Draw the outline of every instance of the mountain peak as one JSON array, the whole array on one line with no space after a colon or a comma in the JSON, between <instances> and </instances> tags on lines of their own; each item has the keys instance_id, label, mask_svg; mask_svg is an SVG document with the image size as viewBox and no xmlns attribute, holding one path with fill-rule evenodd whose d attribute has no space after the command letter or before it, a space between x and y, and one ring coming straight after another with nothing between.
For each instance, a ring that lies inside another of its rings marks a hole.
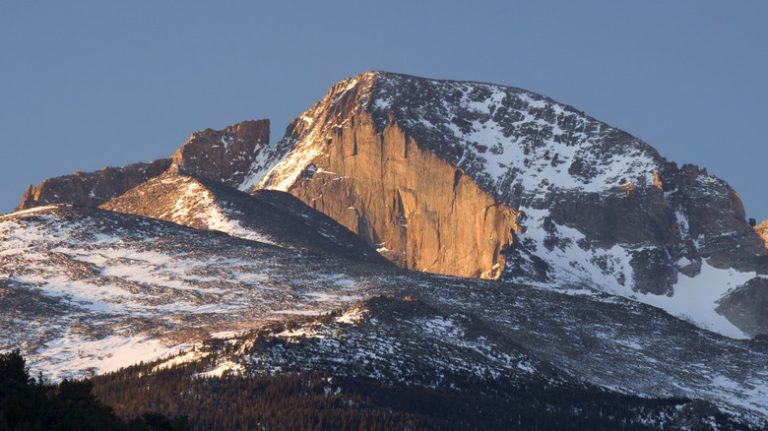
<instances>
[{"instance_id":1,"label":"mountain peak","mask_svg":"<svg viewBox=\"0 0 768 431\"><path fill-rule=\"evenodd\" d=\"M179 172L202 177L217 181L233 187L239 186L248 174L251 167L261 154L268 149L270 123L268 119L244 121L225 128L221 130L206 129L193 133L190 137L176 152L172 157L173 169Z\"/></svg>"},{"instance_id":2,"label":"mountain peak","mask_svg":"<svg viewBox=\"0 0 768 431\"><path fill-rule=\"evenodd\" d=\"M468 277L499 278L551 287L586 286L656 303L657 296L675 295L693 277L715 296L693 319L703 325L738 337L742 333L722 318L746 312L738 306L716 308L715 301L728 290L728 283L742 284L759 272L768 272L768 253L748 223L739 197L727 183L694 166L669 163L650 144L553 99L515 87L468 81L439 80L378 71L369 71L334 84L324 98L293 121L266 169L262 164L256 187L287 191L360 235L396 264L409 269ZM730 282L711 281L710 268L737 274ZM663 305L672 313L691 315L672 302Z\"/></svg>"}]
</instances>

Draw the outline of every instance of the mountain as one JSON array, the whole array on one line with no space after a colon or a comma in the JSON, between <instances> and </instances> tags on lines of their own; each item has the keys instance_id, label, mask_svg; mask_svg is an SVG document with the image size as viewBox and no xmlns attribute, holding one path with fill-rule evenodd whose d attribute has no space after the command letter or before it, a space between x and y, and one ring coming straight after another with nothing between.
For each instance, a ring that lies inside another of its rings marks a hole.
<instances>
[{"instance_id":1,"label":"mountain","mask_svg":"<svg viewBox=\"0 0 768 431\"><path fill-rule=\"evenodd\" d=\"M227 185L234 186L240 185L249 173L252 165L258 165L260 161L267 153L269 146L269 119L250 121L244 121L220 130L207 129L193 133L189 139L176 151L172 158L173 170L183 173L197 176L220 182Z\"/></svg>"},{"instance_id":2,"label":"mountain","mask_svg":"<svg viewBox=\"0 0 768 431\"><path fill-rule=\"evenodd\" d=\"M289 125L284 138L270 145L268 120L245 121L218 131L209 129L194 133L168 160L46 180L24 198L17 212L0 216L0 323L0 352L19 347L33 365L55 379L91 377L99 397L125 416L155 409L172 416L194 409L196 429L280 427L325 423L327 428L394 427L417 429L758 429L768 426L768 250L758 228L748 223L738 194L724 181L695 166L668 162L649 144L566 105L522 89L485 83L438 80L374 71L343 80ZM281 408L302 413L279 414Z\"/></svg>"},{"instance_id":3,"label":"mountain","mask_svg":"<svg viewBox=\"0 0 768 431\"><path fill-rule=\"evenodd\" d=\"M335 84L324 98L295 120L267 163L252 167L254 173L240 188L285 190L357 233L400 267L442 274L516 281L558 287L584 286L626 296L661 307L711 329L734 337L768 332L768 326L756 322L765 311L728 294L732 288L750 289L768 270L768 250L746 220L741 200L728 184L697 167L669 162L643 141L544 96L511 87L472 82L442 81L382 72L368 72Z\"/></svg>"},{"instance_id":4,"label":"mountain","mask_svg":"<svg viewBox=\"0 0 768 431\"><path fill-rule=\"evenodd\" d=\"M768 220L765 220L760 224L755 227L756 232L757 232L766 244L768 244Z\"/></svg>"}]
</instances>

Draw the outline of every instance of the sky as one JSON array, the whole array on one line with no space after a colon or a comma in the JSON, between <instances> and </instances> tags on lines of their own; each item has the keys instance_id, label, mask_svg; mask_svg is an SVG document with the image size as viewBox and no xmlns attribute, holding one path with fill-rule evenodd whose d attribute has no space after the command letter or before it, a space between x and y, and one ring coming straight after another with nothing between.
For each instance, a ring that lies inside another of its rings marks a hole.
<instances>
[{"instance_id":1,"label":"sky","mask_svg":"<svg viewBox=\"0 0 768 431\"><path fill-rule=\"evenodd\" d=\"M373 69L437 78L476 80L515 86L544 94L641 138L678 163L695 163L729 182L741 195L749 217L768 219L764 166L768 156L768 24L767 1L511 1L258 1L0 1L0 212L11 211L27 186L48 177L170 156L194 130L220 128L247 119L270 118L273 141L282 135L289 121L321 98L335 81Z\"/></svg>"}]
</instances>

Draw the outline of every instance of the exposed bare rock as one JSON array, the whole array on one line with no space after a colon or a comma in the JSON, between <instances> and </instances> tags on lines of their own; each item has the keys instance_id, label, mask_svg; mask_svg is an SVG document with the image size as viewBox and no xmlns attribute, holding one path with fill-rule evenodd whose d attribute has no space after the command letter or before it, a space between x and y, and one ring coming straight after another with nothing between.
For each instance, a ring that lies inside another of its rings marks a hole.
<instances>
[{"instance_id":1,"label":"exposed bare rock","mask_svg":"<svg viewBox=\"0 0 768 431\"><path fill-rule=\"evenodd\" d=\"M253 167L263 165L260 161L269 155L269 119L239 122L222 130L206 129L195 133L177 150L171 159L161 159L146 163L138 163L120 167L108 167L98 171L89 173L77 172L75 174L47 179L34 187L29 186L16 210L57 203L95 207L117 196L149 179L157 176L168 170L189 174L210 179L235 187L240 186Z\"/></svg>"},{"instance_id":2,"label":"exposed bare rock","mask_svg":"<svg viewBox=\"0 0 768 431\"><path fill-rule=\"evenodd\" d=\"M102 204L100 208L127 214L138 215L171 222L199 229L221 231L233 236L289 248L297 248L353 260L389 264L386 260L360 238L327 216L307 206L290 194L278 191L262 190L250 195L215 181L171 173L167 173L150 180L114 199Z\"/></svg>"},{"instance_id":3,"label":"exposed bare rock","mask_svg":"<svg viewBox=\"0 0 768 431\"><path fill-rule=\"evenodd\" d=\"M764 220L760 225L755 226L755 230L760 236L764 242L766 247L768 247L768 220Z\"/></svg>"},{"instance_id":4,"label":"exposed bare rock","mask_svg":"<svg viewBox=\"0 0 768 431\"><path fill-rule=\"evenodd\" d=\"M269 140L269 120L263 120L244 121L220 130L207 129L193 133L189 139L176 151L172 158L174 169L182 173L210 179L234 187L240 186L254 164L258 164L258 160L268 148Z\"/></svg>"},{"instance_id":5,"label":"exposed bare rock","mask_svg":"<svg viewBox=\"0 0 768 431\"><path fill-rule=\"evenodd\" d=\"M23 196L16 209L21 210L43 205L61 203L71 204L83 206L96 206L110 199L167 170L170 165L170 159L161 159L146 163L138 163L120 167L107 167L101 170L88 173L78 172L74 174L46 179L36 186L30 186Z\"/></svg>"},{"instance_id":6,"label":"exposed bare rock","mask_svg":"<svg viewBox=\"0 0 768 431\"><path fill-rule=\"evenodd\" d=\"M368 112L344 112L345 107L354 107L359 103L354 92L344 93L341 83L322 101L293 124L292 133L297 138L296 149L283 163L283 168L272 171L268 179L269 187L285 190L359 234L393 262L404 268L465 277L498 278L506 265L502 251L512 243L512 232L518 230L517 211L494 200L493 196L481 189L469 176L434 153L423 149L393 121L379 131ZM338 98L338 105L328 103L329 98Z\"/></svg>"},{"instance_id":7,"label":"exposed bare rock","mask_svg":"<svg viewBox=\"0 0 768 431\"><path fill-rule=\"evenodd\" d=\"M726 316L729 320L742 329L751 336L755 336L761 334L768 334L768 293L768 279L757 277L750 280L746 283L730 292L723 298L719 301L719 305L717 311Z\"/></svg>"}]
</instances>

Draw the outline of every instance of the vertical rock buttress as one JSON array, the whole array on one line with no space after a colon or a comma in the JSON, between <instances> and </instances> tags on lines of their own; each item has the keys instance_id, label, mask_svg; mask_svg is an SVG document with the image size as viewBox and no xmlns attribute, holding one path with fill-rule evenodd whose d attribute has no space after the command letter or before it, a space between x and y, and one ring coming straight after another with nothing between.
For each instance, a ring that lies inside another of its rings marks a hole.
<instances>
[{"instance_id":1,"label":"vertical rock buttress","mask_svg":"<svg viewBox=\"0 0 768 431\"><path fill-rule=\"evenodd\" d=\"M499 278L505 266L504 249L513 242L513 232L520 230L517 211L497 202L469 177L431 152L423 150L392 121L380 132L376 131L370 115L361 112L354 120L323 135L319 144L322 148L287 190L309 205L336 220L371 243L386 257L402 268L464 277Z\"/></svg>"}]
</instances>

